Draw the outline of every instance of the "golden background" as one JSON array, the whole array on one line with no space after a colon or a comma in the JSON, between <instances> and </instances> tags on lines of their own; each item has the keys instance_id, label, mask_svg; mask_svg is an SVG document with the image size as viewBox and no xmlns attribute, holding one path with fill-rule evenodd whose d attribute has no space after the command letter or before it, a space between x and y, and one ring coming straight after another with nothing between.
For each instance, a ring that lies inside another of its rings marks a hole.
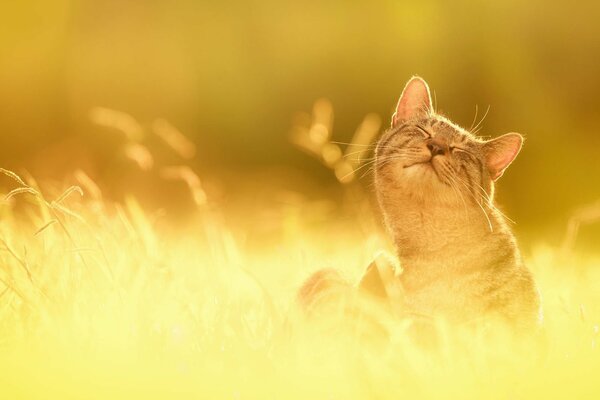
<instances>
[{"instance_id":1,"label":"golden background","mask_svg":"<svg viewBox=\"0 0 600 400\"><path fill-rule=\"evenodd\" d=\"M26 0L3 2L0 13L0 398L227 398L515 398L598 398L600 319L600 158L599 109L600 75L600 3L529 1L280 1ZM350 158L386 127L406 81L417 73L429 82L437 109L465 128L482 121L480 134L489 137L514 131L527 137L522 152L498 183L498 201L511 219L526 262L536 277L545 309L543 359L526 362L535 352L511 346L487 346L482 336L442 344L439 354L419 351L405 333L412 319L387 318L380 321L393 335L382 353L372 353L350 334L316 335L295 311L295 292L303 280L318 268L331 267L357 279L380 250L392 250L373 202L367 151L359 160Z\"/></svg>"},{"instance_id":2,"label":"golden background","mask_svg":"<svg viewBox=\"0 0 600 400\"><path fill-rule=\"evenodd\" d=\"M126 165L119 158L115 138L90 122L89 111L97 105L127 112L145 124L164 117L194 142L199 150L191 163L198 172L222 183L224 191L232 195L240 189L237 182L278 170L279 181L270 182L273 187L309 192L318 197L320 187L333 184L332 175L288 143L294 113L310 110L316 98L329 98L335 110L334 140L348 141L365 114L376 113L386 122L406 80L415 73L424 77L436 93L438 109L468 128L478 105L480 118L489 105L481 135L497 135L516 130L527 137L525 149L500 183L500 201L521 228L557 242L573 209L600 198L598 149L599 35L597 19L600 6L591 3L556 5L541 1L470 2L466 1L299 2L253 1L240 2L152 1L17 1L3 6L0 27L0 156L4 167L29 170L33 175L57 179L77 166L108 187L116 187ZM293 187L285 175L313 186ZM593 228L584 227L583 242L594 234Z\"/></svg>"}]
</instances>

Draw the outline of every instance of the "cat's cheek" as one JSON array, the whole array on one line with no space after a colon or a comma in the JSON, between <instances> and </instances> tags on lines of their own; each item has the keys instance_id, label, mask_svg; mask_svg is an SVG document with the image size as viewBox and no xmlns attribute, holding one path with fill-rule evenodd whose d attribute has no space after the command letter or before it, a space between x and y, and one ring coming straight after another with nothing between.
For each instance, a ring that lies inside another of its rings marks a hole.
<instances>
[{"instance_id":1,"label":"cat's cheek","mask_svg":"<svg viewBox=\"0 0 600 400\"><path fill-rule=\"evenodd\" d=\"M401 183L403 180L403 174L402 167L401 165L398 165L394 166L388 170L388 175L394 183Z\"/></svg>"},{"instance_id":2,"label":"cat's cheek","mask_svg":"<svg viewBox=\"0 0 600 400\"><path fill-rule=\"evenodd\" d=\"M377 163L375 169L375 178L382 184L386 184L383 182L392 182L397 180L397 176L396 172L399 167L395 163L391 163Z\"/></svg>"}]
</instances>

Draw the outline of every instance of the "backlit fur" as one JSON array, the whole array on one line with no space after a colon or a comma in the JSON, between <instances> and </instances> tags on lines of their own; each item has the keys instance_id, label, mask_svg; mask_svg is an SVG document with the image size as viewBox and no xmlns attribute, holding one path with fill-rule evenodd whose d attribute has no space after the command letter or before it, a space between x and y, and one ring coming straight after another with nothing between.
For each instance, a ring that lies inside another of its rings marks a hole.
<instances>
[{"instance_id":1,"label":"backlit fur","mask_svg":"<svg viewBox=\"0 0 600 400\"><path fill-rule=\"evenodd\" d=\"M434 317L443 317L451 321L467 322L486 317L493 317L519 324L536 323L540 317L539 299L532 274L524 265L515 239L503 216L494 205L494 183L486 165L486 153L493 146L427 108L410 118L400 121L380 138L376 149L375 188L386 226L394 241L403 271L400 278L405 295L405 306L409 311ZM432 156L432 151L427 145L433 141L444 147L444 153Z\"/></svg>"}]
</instances>

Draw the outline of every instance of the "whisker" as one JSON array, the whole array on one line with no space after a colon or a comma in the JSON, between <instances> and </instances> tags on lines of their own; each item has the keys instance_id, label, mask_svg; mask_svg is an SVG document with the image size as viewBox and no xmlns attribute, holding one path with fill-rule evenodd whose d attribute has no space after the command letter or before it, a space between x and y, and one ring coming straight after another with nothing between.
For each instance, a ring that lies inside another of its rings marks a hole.
<instances>
[{"instance_id":1,"label":"whisker","mask_svg":"<svg viewBox=\"0 0 600 400\"><path fill-rule=\"evenodd\" d=\"M384 163L384 164L394 160L395 159L400 159L401 157L392 156L388 156L388 157L381 160L377 158L373 158L373 159L363 164L357 168L352 171L352 173L356 173L364 169L364 168L368 168L367 169L359 178L360 179L364 178L374 167L377 161Z\"/></svg>"},{"instance_id":2,"label":"whisker","mask_svg":"<svg viewBox=\"0 0 600 400\"><path fill-rule=\"evenodd\" d=\"M373 148L377 146L377 144L359 144L346 142L336 141L331 141L328 143L343 145L352 146L369 147L373 147Z\"/></svg>"},{"instance_id":3,"label":"whisker","mask_svg":"<svg viewBox=\"0 0 600 400\"><path fill-rule=\"evenodd\" d=\"M406 155L399 152L399 153L388 156L380 158L376 157L354 170L354 172L358 172L358 171L363 169L368 166L369 168L358 178L360 179L364 178L370 171L374 169L376 162L381 162L381 168L393 161L398 160L402 160L402 159L406 160ZM409 159L406 161L410 161L410 157Z\"/></svg>"},{"instance_id":4,"label":"whisker","mask_svg":"<svg viewBox=\"0 0 600 400\"><path fill-rule=\"evenodd\" d=\"M475 131L479 130L478 129L478 128L481 129L481 125L487 116L489 112L490 108L490 106L489 104L486 110L486 111L483 116L479 122L473 129Z\"/></svg>"},{"instance_id":5,"label":"whisker","mask_svg":"<svg viewBox=\"0 0 600 400\"><path fill-rule=\"evenodd\" d=\"M370 165L375 163L378 160L376 159L373 160L363 164L357 168L354 169L348 173L341 177L341 179L342 181L352 175L357 173L359 171Z\"/></svg>"},{"instance_id":6,"label":"whisker","mask_svg":"<svg viewBox=\"0 0 600 400\"><path fill-rule=\"evenodd\" d=\"M456 174L454 173L452 174L447 177L451 179L451 183L450 185L454 192L459 195L461 200L462 200L465 217L465 219L468 219L468 208L465 200L460 189L456 186L457 182L455 178Z\"/></svg>"},{"instance_id":7,"label":"whisker","mask_svg":"<svg viewBox=\"0 0 600 400\"><path fill-rule=\"evenodd\" d=\"M473 128L477 119L478 113L478 106L476 103L475 108L475 114L471 125L468 131L472 131Z\"/></svg>"},{"instance_id":8,"label":"whisker","mask_svg":"<svg viewBox=\"0 0 600 400\"><path fill-rule=\"evenodd\" d=\"M491 209L495 211L508 221L514 224L516 224L516 222L510 218L500 210L493 204L493 200L481 185L477 183L473 183L480 192L486 202Z\"/></svg>"},{"instance_id":9,"label":"whisker","mask_svg":"<svg viewBox=\"0 0 600 400\"><path fill-rule=\"evenodd\" d=\"M467 193L472 197L475 202L479 207L483 213L487 221L489 226L490 232L493 232L493 226L489 216L482 205L479 201L471 191L468 185L457 176L459 184L460 183L464 185L467 190Z\"/></svg>"},{"instance_id":10,"label":"whisker","mask_svg":"<svg viewBox=\"0 0 600 400\"><path fill-rule=\"evenodd\" d=\"M344 154L343 153L343 157L348 157L356 154L360 154L365 153L371 151L368 149L361 149L363 150L359 150Z\"/></svg>"},{"instance_id":11,"label":"whisker","mask_svg":"<svg viewBox=\"0 0 600 400\"><path fill-rule=\"evenodd\" d=\"M365 178L370 172L374 171L375 164L373 163L371 164L370 164L369 168L368 168L363 172L359 178L359 180Z\"/></svg>"}]
</instances>

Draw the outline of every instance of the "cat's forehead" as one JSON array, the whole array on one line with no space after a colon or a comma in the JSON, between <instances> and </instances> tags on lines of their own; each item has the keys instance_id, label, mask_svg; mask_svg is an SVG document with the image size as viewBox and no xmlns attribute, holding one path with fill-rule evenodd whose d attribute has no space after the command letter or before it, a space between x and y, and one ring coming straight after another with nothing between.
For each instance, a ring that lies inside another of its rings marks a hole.
<instances>
[{"instance_id":1,"label":"cat's forehead","mask_svg":"<svg viewBox=\"0 0 600 400\"><path fill-rule=\"evenodd\" d=\"M441 135L450 138L455 138L474 139L475 137L469 132L463 128L451 121L447 118L443 116L439 115L433 115L426 119L426 126L437 135Z\"/></svg>"}]
</instances>

